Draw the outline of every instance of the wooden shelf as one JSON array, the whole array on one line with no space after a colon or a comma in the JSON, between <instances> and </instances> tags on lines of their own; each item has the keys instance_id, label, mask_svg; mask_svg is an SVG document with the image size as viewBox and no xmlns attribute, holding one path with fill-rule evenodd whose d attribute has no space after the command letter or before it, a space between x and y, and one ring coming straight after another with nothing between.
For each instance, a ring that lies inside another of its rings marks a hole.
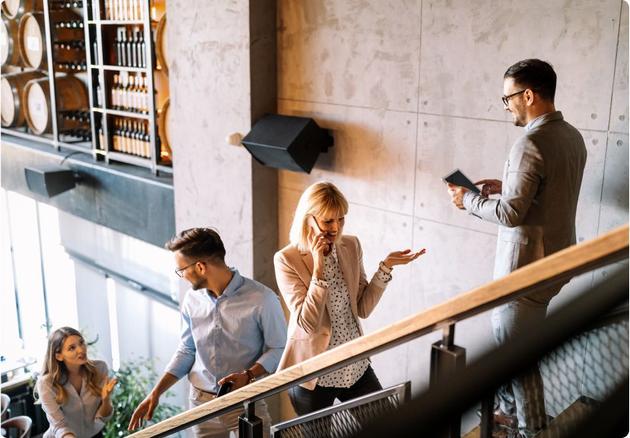
<instances>
[{"instance_id":1,"label":"wooden shelf","mask_svg":"<svg viewBox=\"0 0 630 438\"><path fill-rule=\"evenodd\" d=\"M94 111L103 114L109 114L117 116L135 118L147 120L151 120L150 114L141 113L128 111L118 110L113 109L93 108Z\"/></svg>"},{"instance_id":2,"label":"wooden shelf","mask_svg":"<svg viewBox=\"0 0 630 438\"><path fill-rule=\"evenodd\" d=\"M88 24L113 25L143 25L145 24L143 20L97 20L95 21L88 21Z\"/></svg>"},{"instance_id":3,"label":"wooden shelf","mask_svg":"<svg viewBox=\"0 0 630 438\"><path fill-rule=\"evenodd\" d=\"M122 66L102 65L93 65L90 65L90 68L95 69L102 69L106 71L121 71L132 72L147 73L149 67L126 67Z\"/></svg>"},{"instance_id":4,"label":"wooden shelf","mask_svg":"<svg viewBox=\"0 0 630 438\"><path fill-rule=\"evenodd\" d=\"M150 167L152 160L149 158L141 157L121 152L113 151L108 151L107 154L108 159L115 161L131 164L143 167Z\"/></svg>"}]
</instances>

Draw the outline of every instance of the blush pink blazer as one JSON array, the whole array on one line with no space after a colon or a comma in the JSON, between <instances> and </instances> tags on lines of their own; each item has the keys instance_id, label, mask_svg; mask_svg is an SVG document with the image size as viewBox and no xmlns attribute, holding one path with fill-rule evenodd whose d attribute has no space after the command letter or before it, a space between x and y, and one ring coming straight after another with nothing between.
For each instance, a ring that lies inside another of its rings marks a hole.
<instances>
[{"instance_id":1,"label":"blush pink blazer","mask_svg":"<svg viewBox=\"0 0 630 438\"><path fill-rule=\"evenodd\" d=\"M310 252L300 252L295 245L289 245L276 253L274 257L275 274L279 289L290 312L287 343L278 367L281 370L308 359L327 350L331 336L331 323L327 303L328 289L312 283L313 259ZM357 237L343 235L335 245L338 259L349 292L352 311L361 334L363 333L358 317L366 319L378 303L387 285L375 276L368 284L364 270L361 247ZM310 390L314 389L318 379L314 379L300 385Z\"/></svg>"}]
</instances>

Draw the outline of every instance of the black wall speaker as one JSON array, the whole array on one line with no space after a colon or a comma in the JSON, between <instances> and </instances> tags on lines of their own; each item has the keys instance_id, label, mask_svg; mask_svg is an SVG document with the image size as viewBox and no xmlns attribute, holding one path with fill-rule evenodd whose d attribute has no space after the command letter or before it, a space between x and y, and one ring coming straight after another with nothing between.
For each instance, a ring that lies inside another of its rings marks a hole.
<instances>
[{"instance_id":1,"label":"black wall speaker","mask_svg":"<svg viewBox=\"0 0 630 438\"><path fill-rule=\"evenodd\" d=\"M73 188L78 178L76 174L71 170L59 168L54 168L42 169L25 167L25 175L28 188L31 192L35 193L44 197L50 198Z\"/></svg>"},{"instance_id":2,"label":"black wall speaker","mask_svg":"<svg viewBox=\"0 0 630 438\"><path fill-rule=\"evenodd\" d=\"M312 169L320 152L326 152L333 144L333 138L326 130L319 127L313 119L300 117L271 114L265 116L256 123L248 134L243 138L242 143L257 161L264 165L277 168L309 173Z\"/></svg>"}]
</instances>

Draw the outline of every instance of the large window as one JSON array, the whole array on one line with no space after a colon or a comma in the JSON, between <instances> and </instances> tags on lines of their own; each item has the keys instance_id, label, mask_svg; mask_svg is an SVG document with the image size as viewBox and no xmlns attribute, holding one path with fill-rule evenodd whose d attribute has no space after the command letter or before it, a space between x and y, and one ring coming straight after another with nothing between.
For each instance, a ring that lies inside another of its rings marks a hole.
<instances>
[{"instance_id":1,"label":"large window","mask_svg":"<svg viewBox=\"0 0 630 438\"><path fill-rule=\"evenodd\" d=\"M180 328L180 318L177 306L172 298L177 290L177 282L171 278L172 268L171 255L167 251L61 212L55 208L19 194L0 189L0 261L1 313L0 354L11 361L29 357L40 361L44 355L49 331L64 325L80 329L89 341L96 341L91 354L106 361L115 370L126 361L146 358L154 361L156 371L161 372L177 346ZM176 387L176 397L169 402L185 407L186 389L183 383ZM151 289L157 285L164 287L162 291Z\"/></svg>"}]
</instances>

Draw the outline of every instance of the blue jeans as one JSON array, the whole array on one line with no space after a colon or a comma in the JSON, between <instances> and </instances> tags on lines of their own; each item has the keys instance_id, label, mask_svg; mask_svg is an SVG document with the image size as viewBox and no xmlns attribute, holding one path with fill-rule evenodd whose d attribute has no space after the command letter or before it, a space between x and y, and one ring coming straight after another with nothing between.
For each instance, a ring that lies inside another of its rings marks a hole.
<instances>
[{"instance_id":1,"label":"blue jeans","mask_svg":"<svg viewBox=\"0 0 630 438\"><path fill-rule=\"evenodd\" d=\"M526 437L530 437L546 426L546 417L543 382L538 366L537 364L533 368L514 378L508 383L499 388L497 394L501 411L509 415L517 415L519 432ZM495 339L498 344L506 343L512 341L518 342L520 338L528 332L528 328L533 325L537 326L544 323L546 315L547 306L517 300L493 309L492 323Z\"/></svg>"}]
</instances>

